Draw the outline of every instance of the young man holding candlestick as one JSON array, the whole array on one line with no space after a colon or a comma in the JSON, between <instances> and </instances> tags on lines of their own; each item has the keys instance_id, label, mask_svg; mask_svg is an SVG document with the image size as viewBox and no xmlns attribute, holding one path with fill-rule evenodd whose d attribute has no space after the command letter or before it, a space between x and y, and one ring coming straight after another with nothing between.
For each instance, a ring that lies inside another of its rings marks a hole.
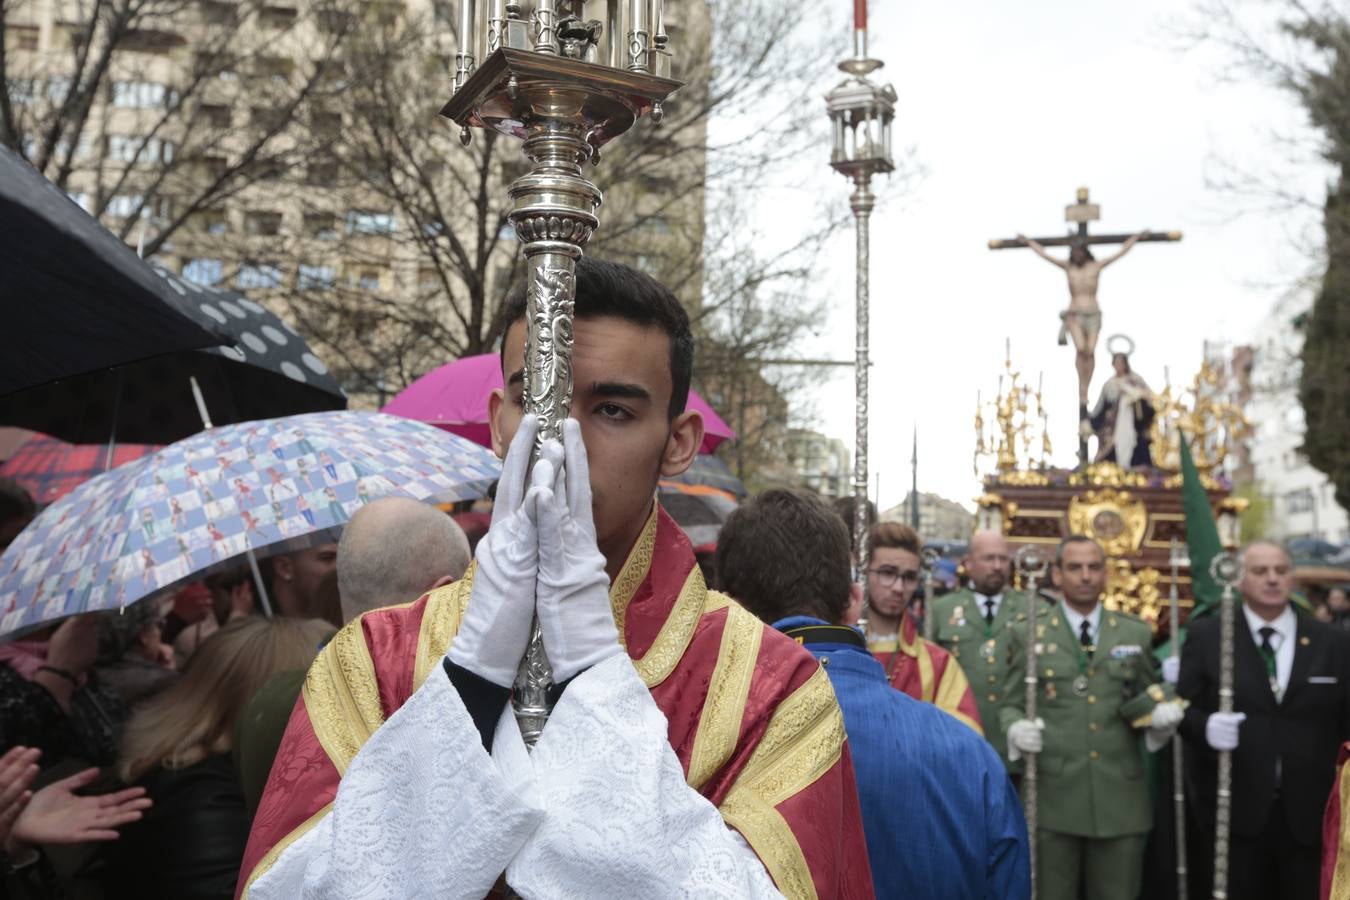
<instances>
[{"instance_id":1,"label":"young man holding candlestick","mask_svg":"<svg viewBox=\"0 0 1350 900\"><path fill-rule=\"evenodd\" d=\"M404 606L370 612L341 630L310 671L255 820L239 887L251 897L429 896L482 897L500 878L524 896L868 897L871 885L843 719L827 678L810 655L721 595L707 590L685 535L654 501L657 479L684 471L702 442L702 419L684 408L692 367L692 340L686 315L668 290L634 269L583 259L577 263L573 361L575 393L561 444L549 440L529 477L525 474L536 425L522 410L525 297L508 297L503 360L505 391L490 402L494 447L506 457L492 524L466 577ZM526 752L507 700L536 606L560 698L532 755Z\"/></svg>"}]
</instances>

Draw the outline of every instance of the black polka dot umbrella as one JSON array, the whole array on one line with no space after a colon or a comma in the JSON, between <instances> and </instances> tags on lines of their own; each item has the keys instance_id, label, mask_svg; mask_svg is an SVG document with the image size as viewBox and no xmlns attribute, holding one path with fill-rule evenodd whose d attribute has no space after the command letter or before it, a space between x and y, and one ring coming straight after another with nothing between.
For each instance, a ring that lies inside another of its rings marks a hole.
<instances>
[{"instance_id":1,"label":"black polka dot umbrella","mask_svg":"<svg viewBox=\"0 0 1350 900\"><path fill-rule=\"evenodd\" d=\"M5 326L0 334L0 394L12 393L63 378L159 354L217 345L225 338L213 322L203 327L200 318L185 314L174 293L136 254L15 153L0 145L0 308Z\"/></svg>"},{"instance_id":2,"label":"black polka dot umbrella","mask_svg":"<svg viewBox=\"0 0 1350 900\"><path fill-rule=\"evenodd\" d=\"M74 443L127 442L167 444L201 430L203 424L190 385L195 378L213 426L346 408L346 395L316 353L281 319L239 293L195 285L158 266L151 267L171 286L181 312L205 326L233 337L233 345L169 354L44 385L0 398L0 424L30 428Z\"/></svg>"}]
</instances>

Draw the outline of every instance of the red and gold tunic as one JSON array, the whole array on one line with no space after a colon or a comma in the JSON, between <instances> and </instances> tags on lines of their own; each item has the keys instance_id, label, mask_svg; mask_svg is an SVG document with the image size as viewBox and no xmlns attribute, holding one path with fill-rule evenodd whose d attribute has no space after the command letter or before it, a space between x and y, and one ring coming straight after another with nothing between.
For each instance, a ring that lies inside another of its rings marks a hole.
<instances>
[{"instance_id":1,"label":"red and gold tunic","mask_svg":"<svg viewBox=\"0 0 1350 900\"><path fill-rule=\"evenodd\" d=\"M669 724L669 740L685 770L688 783L719 808L725 821L746 839L786 897L872 897L872 889L853 773L840 712L827 676L810 654L723 595L708 590L683 531L657 506L610 590L615 619L627 652ZM288 846L328 814L344 771L366 739L438 668L468 605L473 569L459 582L431 592L410 604L370 612L343 628L313 664L287 728L253 824L242 867L238 892L243 896Z\"/></svg>"},{"instance_id":2,"label":"red and gold tunic","mask_svg":"<svg viewBox=\"0 0 1350 900\"><path fill-rule=\"evenodd\" d=\"M1350 768L1346 765L1350 758L1350 741L1340 747L1337 764L1336 776L1325 810L1322 834L1321 900L1350 900L1350 824L1345 815L1350 806Z\"/></svg>"},{"instance_id":3,"label":"red and gold tunic","mask_svg":"<svg viewBox=\"0 0 1350 900\"><path fill-rule=\"evenodd\" d=\"M969 726L983 737L983 729L974 695L960 664L944 648L919 636L915 623L906 610L898 637L887 640L868 639L868 648L886 669L892 686L915 699L934 704Z\"/></svg>"}]
</instances>

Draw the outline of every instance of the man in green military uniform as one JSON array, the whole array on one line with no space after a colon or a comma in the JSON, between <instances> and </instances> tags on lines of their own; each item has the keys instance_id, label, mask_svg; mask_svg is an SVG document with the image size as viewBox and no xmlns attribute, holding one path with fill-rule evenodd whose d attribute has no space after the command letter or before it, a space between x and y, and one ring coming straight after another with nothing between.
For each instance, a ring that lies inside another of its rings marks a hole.
<instances>
[{"instance_id":1,"label":"man in green military uniform","mask_svg":"<svg viewBox=\"0 0 1350 900\"><path fill-rule=\"evenodd\" d=\"M1106 560L1102 548L1088 537L1072 536L1059 544L1051 575L1064 601L1039 608L1035 627L1038 676L1036 719L1027 719L1025 707L1026 615L1015 615L1008 629L1010 657L1001 722L1006 730L1009 759L1016 760L1029 753L1037 753L1037 875L1039 900L1077 900L1080 876L1086 886L1086 900L1134 900L1140 889L1143 850L1153 821L1150 796L1143 772L1144 745L1153 750L1165 744L1183 717L1183 708L1168 685L1159 684L1148 625L1134 616L1104 610L1100 602L1106 579Z\"/></svg>"},{"instance_id":2,"label":"man in green military uniform","mask_svg":"<svg viewBox=\"0 0 1350 900\"><path fill-rule=\"evenodd\" d=\"M1012 561L1008 545L1002 534L982 530L972 537L964 563L971 586L934 599L931 614L935 616L933 634L937 643L952 654L966 673L976 700L985 736L1006 762L1006 738L999 718L1003 703L1008 659L1008 621L1027 608L1026 595L1007 589Z\"/></svg>"}]
</instances>

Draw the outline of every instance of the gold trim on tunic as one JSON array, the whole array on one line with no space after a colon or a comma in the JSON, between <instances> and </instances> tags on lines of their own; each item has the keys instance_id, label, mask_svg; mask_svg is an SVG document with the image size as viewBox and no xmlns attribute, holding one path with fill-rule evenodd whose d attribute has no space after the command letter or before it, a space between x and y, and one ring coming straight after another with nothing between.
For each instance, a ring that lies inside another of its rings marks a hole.
<instances>
[{"instance_id":1,"label":"gold trim on tunic","mask_svg":"<svg viewBox=\"0 0 1350 900\"><path fill-rule=\"evenodd\" d=\"M269 871L283 852L317 825L332 809L333 805L331 801L320 809L308 819L289 832L282 838L262 857L249 875L239 900L246 900L254 883Z\"/></svg>"},{"instance_id":2,"label":"gold trim on tunic","mask_svg":"<svg viewBox=\"0 0 1350 900\"><path fill-rule=\"evenodd\" d=\"M730 604L727 608L718 657L701 712L689 763L687 779L690 786L698 791L730 759L739 738L749 692L762 641L763 627L760 621L738 604Z\"/></svg>"}]
</instances>

